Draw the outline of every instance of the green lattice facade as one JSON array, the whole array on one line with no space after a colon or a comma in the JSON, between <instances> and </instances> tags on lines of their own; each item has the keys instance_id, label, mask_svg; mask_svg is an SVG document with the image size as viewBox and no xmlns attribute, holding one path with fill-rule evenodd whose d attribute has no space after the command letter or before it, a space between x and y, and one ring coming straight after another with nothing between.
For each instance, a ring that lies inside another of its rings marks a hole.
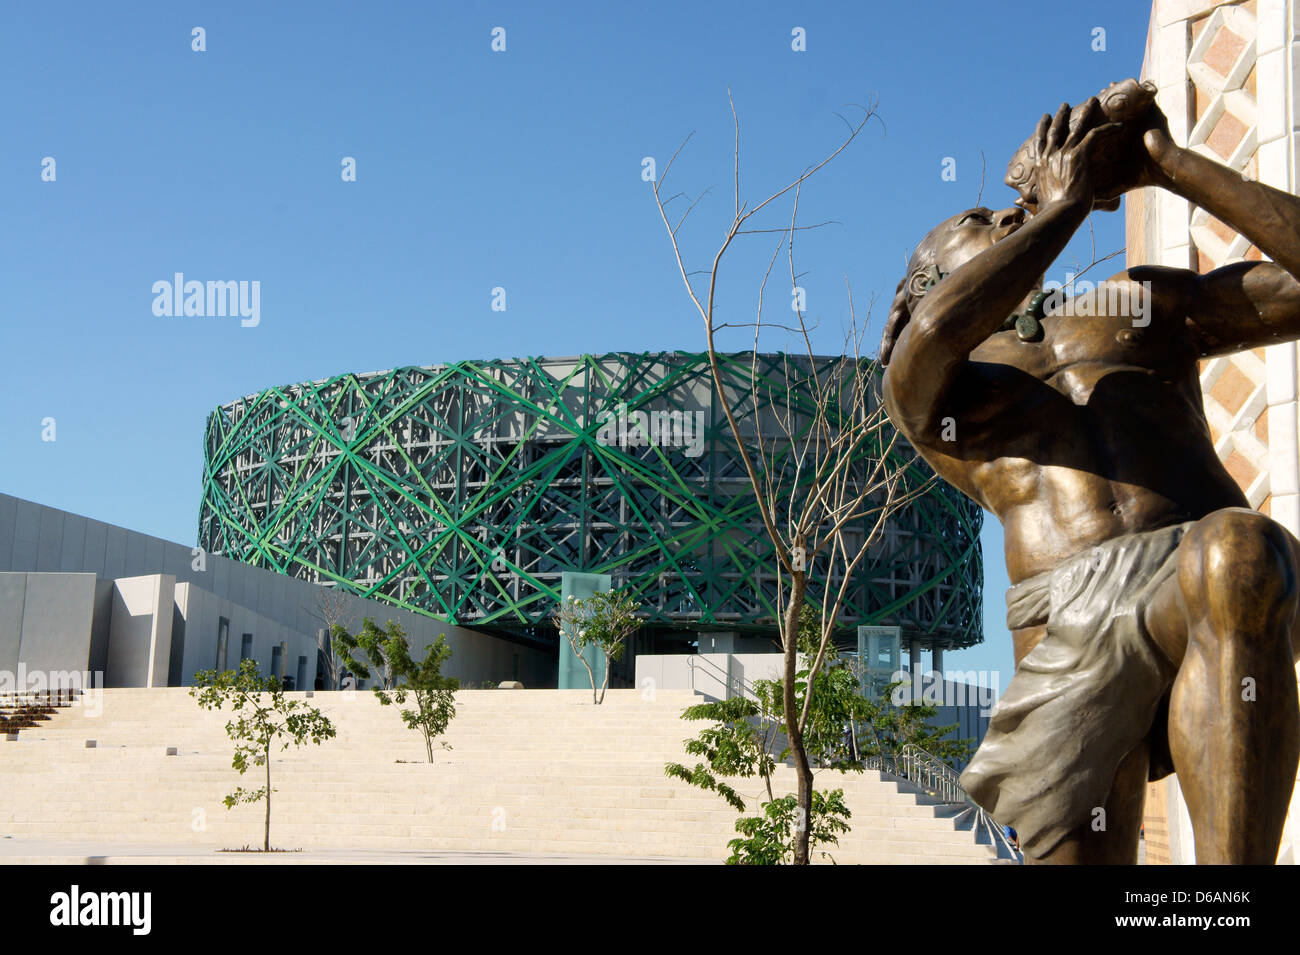
<instances>
[{"instance_id":1,"label":"green lattice facade","mask_svg":"<svg viewBox=\"0 0 1300 955\"><path fill-rule=\"evenodd\" d=\"M721 407L715 402L705 355L675 352L488 361L399 369L268 389L218 408L207 419L199 542L209 551L300 578L327 583L461 625L537 637L558 597L565 570L610 574L616 587L632 587L658 628L771 632L776 594L775 560ZM982 641L980 509L940 482L893 518L858 570L842 623L896 624L926 645L959 648ZM801 389L788 387L785 356L760 355L761 393L801 408ZM723 356L724 371L741 395L750 392L750 354ZM749 433L775 438L769 407L741 422ZM904 448L915 481L929 475L922 462Z\"/></svg>"}]
</instances>

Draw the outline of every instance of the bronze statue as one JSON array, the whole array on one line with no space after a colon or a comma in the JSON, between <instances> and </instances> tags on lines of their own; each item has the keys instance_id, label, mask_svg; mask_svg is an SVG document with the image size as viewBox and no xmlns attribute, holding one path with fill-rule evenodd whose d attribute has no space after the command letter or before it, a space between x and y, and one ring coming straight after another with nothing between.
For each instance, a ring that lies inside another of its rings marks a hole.
<instances>
[{"instance_id":1,"label":"bronze statue","mask_svg":"<svg viewBox=\"0 0 1300 955\"><path fill-rule=\"evenodd\" d=\"M1082 104L1042 118L1030 143L1013 160L1007 179L1023 191L1017 208L968 210L941 223L918 245L893 303L882 343L885 401L893 421L938 473L999 518L1004 525L1016 672L962 781L974 799L1017 832L1029 863L1134 863L1147 781L1176 771L1192 818L1198 863L1274 863L1300 758L1300 723L1295 666L1300 543L1280 525L1251 508L1212 448L1198 377L1197 360L1300 337L1300 199L1244 177L1174 143L1150 91L1129 80ZM1227 265L1206 274L1166 267L1135 267L1113 276L1083 302L1044 295L1041 279L1094 206L1111 209L1122 192L1149 185L1169 189L1238 230L1274 260Z\"/></svg>"}]
</instances>

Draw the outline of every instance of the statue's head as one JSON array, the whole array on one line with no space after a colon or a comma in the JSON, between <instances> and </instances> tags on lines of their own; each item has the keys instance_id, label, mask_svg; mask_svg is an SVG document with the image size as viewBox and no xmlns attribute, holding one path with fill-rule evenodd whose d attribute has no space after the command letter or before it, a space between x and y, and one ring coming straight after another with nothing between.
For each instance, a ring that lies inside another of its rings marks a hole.
<instances>
[{"instance_id":1,"label":"statue's head","mask_svg":"<svg viewBox=\"0 0 1300 955\"><path fill-rule=\"evenodd\" d=\"M886 325L885 339L882 343L881 362L887 364L893 343L909 319L917 303L941 275L947 275L1018 229L1024 223L1027 214L1024 209L1014 206L997 211L982 207L973 208L946 219L928 233L916 247L909 261L906 274L899 284Z\"/></svg>"},{"instance_id":2,"label":"statue's head","mask_svg":"<svg viewBox=\"0 0 1300 955\"><path fill-rule=\"evenodd\" d=\"M969 209L945 220L929 232L916 247L908 263L906 281L909 306L926 293L931 275L930 268L935 265L942 274L947 275L1019 228L1027 217L1024 209L1015 206L998 211L982 207Z\"/></svg>"}]
</instances>

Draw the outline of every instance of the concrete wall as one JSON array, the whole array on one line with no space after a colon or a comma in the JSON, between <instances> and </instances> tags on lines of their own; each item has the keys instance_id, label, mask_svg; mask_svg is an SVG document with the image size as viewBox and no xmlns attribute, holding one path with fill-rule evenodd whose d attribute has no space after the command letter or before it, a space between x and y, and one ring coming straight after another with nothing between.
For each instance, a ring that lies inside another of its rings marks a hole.
<instances>
[{"instance_id":1,"label":"concrete wall","mask_svg":"<svg viewBox=\"0 0 1300 955\"><path fill-rule=\"evenodd\" d=\"M228 599L224 599L192 584L176 584L175 603L185 621L181 669L181 684L192 683L195 672L213 669L216 665L219 621L223 618L229 621L229 635L226 666L230 669L238 668L242 633L254 634L252 655L264 673L270 673L272 647L286 640L290 642L290 653L295 665L288 671L296 675L296 659L299 654L309 655L309 679L314 678L316 670L316 650L314 636L297 632ZM312 689L311 685L297 689Z\"/></svg>"},{"instance_id":2,"label":"concrete wall","mask_svg":"<svg viewBox=\"0 0 1300 955\"><path fill-rule=\"evenodd\" d=\"M97 658L99 670L108 670L108 618L113 602L113 580L165 576L175 581L176 604L171 631L178 652L155 653L151 666L155 686L179 678L188 683L196 670L214 666L217 617L230 618L229 666L237 666L242 633L254 634L254 656L269 674L272 646L289 641L286 673L296 676L298 655L308 655L309 681L316 676L316 633L321 627L319 596L326 588L301 580L7 495L0 493L0 579L9 571L24 577L22 598L16 580L0 586L0 669L16 667L11 619L29 598L26 579L46 573L52 579L37 583L35 595L40 612L32 624L54 641L43 647L35 641L20 652L30 669L40 659ZM391 619L403 627L417 652L443 632L454 653L447 674L476 682L517 678L530 688L555 687L556 657L549 652L451 625L391 605L342 593L344 624L355 631L367 615L382 624ZM70 574L86 578L80 584L54 582Z\"/></svg>"},{"instance_id":3,"label":"concrete wall","mask_svg":"<svg viewBox=\"0 0 1300 955\"><path fill-rule=\"evenodd\" d=\"M180 682L190 684L196 671L215 667L220 619L229 620L228 667L237 667L243 633L253 634L252 656L266 673L270 672L273 648L286 641L289 647L284 671L296 679L299 656L307 656L308 685L298 689L311 689L317 670L317 642L315 629L305 635L191 584L176 585L176 604L185 620ZM553 688L555 680L555 661L548 656L510 642L432 620L418 632L407 631L414 658L419 659L439 634L445 634L453 655L444 670L445 675L476 682L518 679L528 688ZM389 617L381 607L374 617L381 626ZM352 625L354 632L360 621Z\"/></svg>"},{"instance_id":4,"label":"concrete wall","mask_svg":"<svg viewBox=\"0 0 1300 955\"><path fill-rule=\"evenodd\" d=\"M94 574L32 573L0 573L0 669L12 673L24 669L29 673L53 674L74 671L78 674L93 673L103 653L99 643L105 636L106 603L103 598L104 591Z\"/></svg>"},{"instance_id":5,"label":"concrete wall","mask_svg":"<svg viewBox=\"0 0 1300 955\"><path fill-rule=\"evenodd\" d=\"M23 610L26 586L26 574L16 573L0 573L0 671L16 672L18 662Z\"/></svg>"},{"instance_id":6,"label":"concrete wall","mask_svg":"<svg viewBox=\"0 0 1300 955\"><path fill-rule=\"evenodd\" d=\"M635 659L635 685L637 689L690 689L715 699L723 699L738 694L737 688L755 681L780 679L784 659L778 653L700 653L696 654L640 654ZM733 687L733 693L727 693L728 682Z\"/></svg>"},{"instance_id":7,"label":"concrete wall","mask_svg":"<svg viewBox=\"0 0 1300 955\"><path fill-rule=\"evenodd\" d=\"M170 575L156 574L145 576L118 579L114 583L113 609L111 619L105 687L143 687L166 686L170 656L175 598L175 578Z\"/></svg>"}]
</instances>

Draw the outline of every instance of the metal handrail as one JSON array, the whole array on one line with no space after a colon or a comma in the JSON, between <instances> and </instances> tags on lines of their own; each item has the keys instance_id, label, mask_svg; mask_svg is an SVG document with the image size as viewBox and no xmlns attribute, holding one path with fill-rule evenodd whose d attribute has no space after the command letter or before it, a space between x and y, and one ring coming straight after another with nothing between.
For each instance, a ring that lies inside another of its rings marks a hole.
<instances>
[{"instance_id":1,"label":"metal handrail","mask_svg":"<svg viewBox=\"0 0 1300 955\"><path fill-rule=\"evenodd\" d=\"M958 773L941 760L914 744L906 744L899 753L897 759L904 771L900 774L921 786L936 797L950 803L971 802L970 797L960 784Z\"/></svg>"},{"instance_id":2,"label":"metal handrail","mask_svg":"<svg viewBox=\"0 0 1300 955\"><path fill-rule=\"evenodd\" d=\"M921 787L927 794L953 804L973 802L959 782L959 774L940 759L914 744L906 744L898 753L888 757L878 756L864 760L864 768L888 772L905 778Z\"/></svg>"},{"instance_id":3,"label":"metal handrail","mask_svg":"<svg viewBox=\"0 0 1300 955\"><path fill-rule=\"evenodd\" d=\"M864 762L865 768L891 772L916 784L929 794L951 804L967 803L975 812L975 824L984 826L989 832L991 840L999 857L1021 858L1021 853L1012 845L1003 828L986 810L974 801L960 784L958 773L944 762L915 744L906 744L894 758L872 757Z\"/></svg>"},{"instance_id":4,"label":"metal handrail","mask_svg":"<svg viewBox=\"0 0 1300 955\"><path fill-rule=\"evenodd\" d=\"M726 698L731 699L734 692L742 696L757 699L757 692L753 685L742 677L733 678L729 671L722 668L702 655L692 654L687 657L687 667L690 672L691 684L691 689L695 691L695 669L704 663L715 672L726 688Z\"/></svg>"}]
</instances>

